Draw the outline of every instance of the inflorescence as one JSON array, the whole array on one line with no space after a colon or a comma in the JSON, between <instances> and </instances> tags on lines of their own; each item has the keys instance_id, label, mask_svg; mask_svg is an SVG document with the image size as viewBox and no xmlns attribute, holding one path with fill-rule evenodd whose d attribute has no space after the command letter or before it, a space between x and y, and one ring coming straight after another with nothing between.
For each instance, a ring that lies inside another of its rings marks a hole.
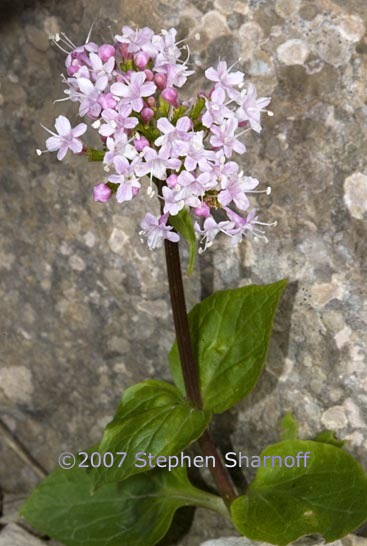
<instances>
[{"instance_id":1,"label":"inflorescence","mask_svg":"<svg viewBox=\"0 0 367 546\"><path fill-rule=\"evenodd\" d=\"M258 221L255 209L250 209L248 193L257 193L258 180L244 174L232 154L242 154L247 150L241 138L247 130L261 131L261 114L269 103L271 98L257 98L256 88L251 82L245 89L243 71L235 71L222 60L205 71L205 77L212 83L210 91L188 101L181 100L179 91L194 72L188 65L189 56L187 46L180 47L176 40L177 30L173 29L156 34L148 27L136 30L124 25L121 35L116 35L114 44L98 45L88 40L84 45L77 47L64 34L53 37L53 41L67 54L65 82L67 99L79 103L79 116L89 119L91 124L79 123L73 129L69 120L61 114L55 121L56 133L44 127L52 135L46 141L47 151L57 151L58 160L62 160L68 152L85 155L91 160L104 162L105 180L94 187L94 201L107 202L114 193L119 204L131 200L145 190L150 196L157 195L161 202L161 215L157 217L148 211L141 223L141 234L147 237L149 248L161 247L164 238L176 242L181 238L170 225L169 218L178 214L184 209L193 213L195 230L202 243L202 251L210 246L219 232L226 234L234 245L251 233L264 238L263 231L256 225L268 225ZM89 129L98 131L101 141L101 150L85 147L80 138ZM224 212L224 218L218 221L212 215L217 208ZM182 49L187 51L186 59L181 61ZM270 186L264 192L270 194Z\"/></svg>"}]
</instances>

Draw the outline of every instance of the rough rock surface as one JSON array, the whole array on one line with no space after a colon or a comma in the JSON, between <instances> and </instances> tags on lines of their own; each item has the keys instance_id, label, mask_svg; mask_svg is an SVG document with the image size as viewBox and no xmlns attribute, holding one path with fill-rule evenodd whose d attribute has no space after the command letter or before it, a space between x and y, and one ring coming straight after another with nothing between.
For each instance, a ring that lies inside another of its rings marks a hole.
<instances>
[{"instance_id":1,"label":"rough rock surface","mask_svg":"<svg viewBox=\"0 0 367 546\"><path fill-rule=\"evenodd\" d=\"M176 25L180 38L188 39L199 77L190 89L199 90L204 68L219 57L240 65L262 95L272 95L273 118L265 118L263 134L248 137L245 171L273 188L272 195L258 198L263 220L279 222L277 227L268 231L269 244L251 241L234 250L221 241L200 259L200 266L187 284L188 306L214 290L251 283L267 283L286 276L290 282L276 319L266 370L256 390L234 410L217 420L217 438L223 448L257 454L265 445L278 439L278 422L288 409L300 420L302 437L311 437L323 427L333 427L366 468L367 457L366 275L367 85L367 3L363 0L161 0L125 2L110 0L104 10L96 0L4 2L1 9L0 105L1 109L0 288L0 418L43 466L51 471L62 451L75 451L96 442L115 409L123 388L148 377L168 379L167 352L174 337L161 252L152 253L138 241L138 224L143 208L140 200L121 209L119 204L95 205L91 198L91 188L96 183L97 169L74 156L60 164L53 155L35 156L35 149L42 146L46 134L38 123L51 127L57 113L75 111L72 104L51 102L62 95L63 55L48 43L47 34L64 31L75 41L82 44L95 17L95 35L109 40L110 31L125 23L153 26L156 30ZM0 439L0 482L6 493L26 493L37 481L37 475ZM191 535L181 543L196 546L205 539L234 534L230 528L199 510Z\"/></svg>"}]
</instances>

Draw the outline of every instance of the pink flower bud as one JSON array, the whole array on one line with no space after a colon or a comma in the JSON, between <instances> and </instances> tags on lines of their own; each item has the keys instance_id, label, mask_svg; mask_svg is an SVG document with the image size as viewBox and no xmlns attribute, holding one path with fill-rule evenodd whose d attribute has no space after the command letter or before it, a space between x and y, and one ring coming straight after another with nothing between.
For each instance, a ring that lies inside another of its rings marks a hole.
<instances>
[{"instance_id":1,"label":"pink flower bud","mask_svg":"<svg viewBox=\"0 0 367 546\"><path fill-rule=\"evenodd\" d=\"M172 174L168 176L166 180L167 184L170 188L174 188L176 187L178 182L177 181L178 177L176 174Z\"/></svg>"},{"instance_id":2,"label":"pink flower bud","mask_svg":"<svg viewBox=\"0 0 367 546\"><path fill-rule=\"evenodd\" d=\"M134 57L134 62L136 66L139 70L144 70L146 67L148 63L150 58L148 54L144 52L138 52Z\"/></svg>"},{"instance_id":3,"label":"pink flower bud","mask_svg":"<svg viewBox=\"0 0 367 546\"><path fill-rule=\"evenodd\" d=\"M141 112L141 117L144 123L145 124L149 123L149 122L152 118L154 115L154 111L150 108L143 108L143 109Z\"/></svg>"},{"instance_id":4,"label":"pink flower bud","mask_svg":"<svg viewBox=\"0 0 367 546\"><path fill-rule=\"evenodd\" d=\"M106 93L108 94L101 94L98 99L98 103L102 106L103 109L112 108L112 109L116 106L117 102L116 101L111 93Z\"/></svg>"},{"instance_id":5,"label":"pink flower bud","mask_svg":"<svg viewBox=\"0 0 367 546\"><path fill-rule=\"evenodd\" d=\"M155 97L151 96L146 99L146 103L149 107L153 107L157 104L156 103Z\"/></svg>"},{"instance_id":6,"label":"pink flower bud","mask_svg":"<svg viewBox=\"0 0 367 546\"><path fill-rule=\"evenodd\" d=\"M132 58L132 54L128 51L129 44L125 43L118 43L115 47L116 52L119 53L123 60L127 60Z\"/></svg>"},{"instance_id":7,"label":"pink flower bud","mask_svg":"<svg viewBox=\"0 0 367 546\"><path fill-rule=\"evenodd\" d=\"M165 75L161 74L156 74L154 77L154 81L158 89L161 90L165 89L167 82Z\"/></svg>"},{"instance_id":8,"label":"pink flower bud","mask_svg":"<svg viewBox=\"0 0 367 546\"><path fill-rule=\"evenodd\" d=\"M163 90L161 94L162 98L172 105L176 108L178 107L178 94L176 90L172 88L167 88Z\"/></svg>"},{"instance_id":9,"label":"pink flower bud","mask_svg":"<svg viewBox=\"0 0 367 546\"><path fill-rule=\"evenodd\" d=\"M134 145L136 150L139 152L143 151L144 148L148 146L149 146L149 142L147 138L143 136L142 136L138 139L137 137L134 141Z\"/></svg>"},{"instance_id":10,"label":"pink flower bud","mask_svg":"<svg viewBox=\"0 0 367 546\"><path fill-rule=\"evenodd\" d=\"M144 71L146 76L146 81L153 81L154 77L154 75L152 71L148 69L147 69Z\"/></svg>"},{"instance_id":11,"label":"pink flower bud","mask_svg":"<svg viewBox=\"0 0 367 546\"><path fill-rule=\"evenodd\" d=\"M98 52L99 55L103 62L109 61L107 60L115 55L115 48L111 45L107 44L103 44L103 45L99 47Z\"/></svg>"},{"instance_id":12,"label":"pink flower bud","mask_svg":"<svg viewBox=\"0 0 367 546\"><path fill-rule=\"evenodd\" d=\"M93 190L93 198L95 202L107 202L110 198L112 194L112 190L105 184L103 183L99 183L101 184L96 185Z\"/></svg>"},{"instance_id":13,"label":"pink flower bud","mask_svg":"<svg viewBox=\"0 0 367 546\"><path fill-rule=\"evenodd\" d=\"M210 216L210 207L204 202L203 201L201 207L195 208L194 207L194 212L197 216L204 217L206 218Z\"/></svg>"},{"instance_id":14,"label":"pink flower bud","mask_svg":"<svg viewBox=\"0 0 367 546\"><path fill-rule=\"evenodd\" d=\"M71 65L67 67L67 72L69 76L74 76L75 73L80 69L82 65L78 60L74 60L72 64Z\"/></svg>"}]
</instances>

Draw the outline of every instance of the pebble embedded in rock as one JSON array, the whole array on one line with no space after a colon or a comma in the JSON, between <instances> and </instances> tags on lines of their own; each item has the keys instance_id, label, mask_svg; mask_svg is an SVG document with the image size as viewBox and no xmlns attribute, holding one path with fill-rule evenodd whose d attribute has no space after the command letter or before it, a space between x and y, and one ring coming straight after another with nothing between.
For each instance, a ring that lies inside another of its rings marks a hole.
<instances>
[{"instance_id":1,"label":"pebble embedded in rock","mask_svg":"<svg viewBox=\"0 0 367 546\"><path fill-rule=\"evenodd\" d=\"M357 172L346 178L344 184L344 201L352 217L361 221L367 211L367 175Z\"/></svg>"},{"instance_id":2,"label":"pebble embedded in rock","mask_svg":"<svg viewBox=\"0 0 367 546\"><path fill-rule=\"evenodd\" d=\"M287 65L303 65L305 62L309 54L309 49L306 43L299 39L294 39L286 41L277 48L277 56L281 62Z\"/></svg>"}]
</instances>

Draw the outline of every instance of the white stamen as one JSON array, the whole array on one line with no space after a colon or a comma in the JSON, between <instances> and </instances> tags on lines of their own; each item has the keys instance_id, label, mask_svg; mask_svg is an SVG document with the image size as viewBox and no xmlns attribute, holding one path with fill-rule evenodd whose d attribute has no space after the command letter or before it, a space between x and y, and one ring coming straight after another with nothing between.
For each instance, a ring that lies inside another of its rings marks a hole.
<instances>
[{"instance_id":1,"label":"white stamen","mask_svg":"<svg viewBox=\"0 0 367 546\"><path fill-rule=\"evenodd\" d=\"M195 40L199 41L201 38L200 33L196 33L194 37L195 37Z\"/></svg>"},{"instance_id":2,"label":"white stamen","mask_svg":"<svg viewBox=\"0 0 367 546\"><path fill-rule=\"evenodd\" d=\"M100 127L101 123L102 122L98 119L94 121L91 125L93 128L98 129Z\"/></svg>"},{"instance_id":3,"label":"white stamen","mask_svg":"<svg viewBox=\"0 0 367 546\"><path fill-rule=\"evenodd\" d=\"M36 154L39 156L41 156L43 152L44 151L39 150L41 149L36 149Z\"/></svg>"},{"instance_id":4,"label":"white stamen","mask_svg":"<svg viewBox=\"0 0 367 546\"><path fill-rule=\"evenodd\" d=\"M86 39L85 44L89 43L91 35L94 25L96 21L96 18L95 18L92 23L90 28Z\"/></svg>"}]
</instances>

